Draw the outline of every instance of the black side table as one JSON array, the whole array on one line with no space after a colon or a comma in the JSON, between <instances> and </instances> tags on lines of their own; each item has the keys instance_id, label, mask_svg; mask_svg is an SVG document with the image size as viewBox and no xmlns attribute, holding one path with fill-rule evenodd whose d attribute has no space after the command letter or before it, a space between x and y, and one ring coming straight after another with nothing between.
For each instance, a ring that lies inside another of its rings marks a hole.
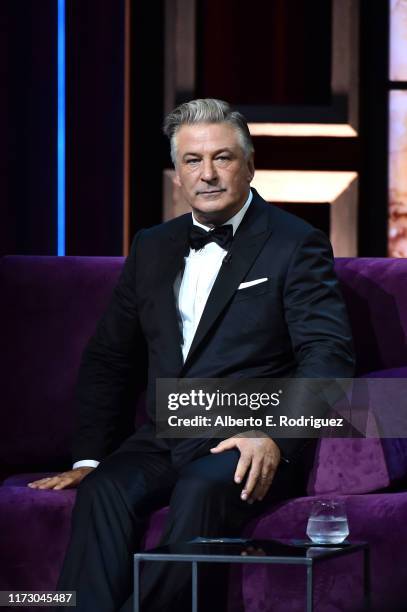
<instances>
[{"instance_id":1,"label":"black side table","mask_svg":"<svg viewBox=\"0 0 407 612\"><path fill-rule=\"evenodd\" d=\"M369 545L365 542L347 542L339 545L325 546L312 545L308 542L297 541L255 540L227 541L198 539L194 541L169 545L134 554L134 612L140 612L139 594L140 562L145 561L192 562L192 601L191 612L198 612L198 563L259 563L283 565L298 565L305 566L307 575L306 604L306 612L313 612L313 567L323 561L363 551L363 568L364 602L365 611L370 609L370 568Z\"/></svg>"}]
</instances>

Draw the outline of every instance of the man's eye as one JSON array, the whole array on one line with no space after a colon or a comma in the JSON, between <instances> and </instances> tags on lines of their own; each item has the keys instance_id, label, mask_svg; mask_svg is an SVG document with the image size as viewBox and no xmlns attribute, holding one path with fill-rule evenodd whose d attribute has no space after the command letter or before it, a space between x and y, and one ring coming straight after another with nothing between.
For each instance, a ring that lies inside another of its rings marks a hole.
<instances>
[{"instance_id":1,"label":"man's eye","mask_svg":"<svg viewBox=\"0 0 407 612\"><path fill-rule=\"evenodd\" d=\"M230 157L228 156L218 156L216 159L219 161L229 161L230 159Z\"/></svg>"},{"instance_id":2,"label":"man's eye","mask_svg":"<svg viewBox=\"0 0 407 612\"><path fill-rule=\"evenodd\" d=\"M192 159L187 159L186 162L188 165L193 165L199 163L199 160L197 159L190 158Z\"/></svg>"}]
</instances>

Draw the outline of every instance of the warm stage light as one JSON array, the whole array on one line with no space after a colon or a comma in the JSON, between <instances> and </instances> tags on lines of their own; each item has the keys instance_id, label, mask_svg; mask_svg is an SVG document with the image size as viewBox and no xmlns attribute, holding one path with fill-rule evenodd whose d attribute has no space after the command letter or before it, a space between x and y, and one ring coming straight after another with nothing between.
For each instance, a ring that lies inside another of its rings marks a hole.
<instances>
[{"instance_id":1,"label":"warm stage light","mask_svg":"<svg viewBox=\"0 0 407 612\"><path fill-rule=\"evenodd\" d=\"M403 91L390 91L390 97L389 114L390 118L389 125L389 224L388 228L389 234L389 255L393 257L407 257L407 131L407 90Z\"/></svg>"},{"instance_id":2,"label":"warm stage light","mask_svg":"<svg viewBox=\"0 0 407 612\"><path fill-rule=\"evenodd\" d=\"M254 178L252 184L267 201L274 202L272 201L280 202L321 203L334 202L351 184L357 177L357 173L353 172L327 171L279 171L257 170Z\"/></svg>"},{"instance_id":3,"label":"warm stage light","mask_svg":"<svg viewBox=\"0 0 407 612\"><path fill-rule=\"evenodd\" d=\"M407 81L407 64L406 60L407 46L407 2L398 0L390 0L390 80L395 81Z\"/></svg>"},{"instance_id":4,"label":"warm stage light","mask_svg":"<svg viewBox=\"0 0 407 612\"><path fill-rule=\"evenodd\" d=\"M289 123L248 123L251 136L298 137L356 137L357 133L351 125L347 124L335 124Z\"/></svg>"}]
</instances>

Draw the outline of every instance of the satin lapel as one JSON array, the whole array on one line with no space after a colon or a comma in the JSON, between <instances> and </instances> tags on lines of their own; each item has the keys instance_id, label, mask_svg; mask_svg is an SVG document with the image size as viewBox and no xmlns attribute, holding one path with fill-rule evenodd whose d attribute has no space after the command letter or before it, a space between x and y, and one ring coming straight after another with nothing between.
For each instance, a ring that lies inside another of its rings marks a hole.
<instances>
[{"instance_id":1,"label":"satin lapel","mask_svg":"<svg viewBox=\"0 0 407 612\"><path fill-rule=\"evenodd\" d=\"M166 238L166 242L159 250L162 260L158 283L157 294L158 313L160 324L160 333L163 338L163 344L166 348L166 357L175 378L183 366L182 345L182 334L179 326L174 287L177 277L184 265L184 258L188 253L188 234L192 219L190 215L185 217L185 222L179 225L176 231L169 234Z\"/></svg>"},{"instance_id":2,"label":"satin lapel","mask_svg":"<svg viewBox=\"0 0 407 612\"><path fill-rule=\"evenodd\" d=\"M234 294L242 280L246 275L271 232L269 225L268 205L257 196L252 202L235 235L233 242L230 261L223 263L221 267L208 299L181 374L186 370L192 357L219 316Z\"/></svg>"}]
</instances>

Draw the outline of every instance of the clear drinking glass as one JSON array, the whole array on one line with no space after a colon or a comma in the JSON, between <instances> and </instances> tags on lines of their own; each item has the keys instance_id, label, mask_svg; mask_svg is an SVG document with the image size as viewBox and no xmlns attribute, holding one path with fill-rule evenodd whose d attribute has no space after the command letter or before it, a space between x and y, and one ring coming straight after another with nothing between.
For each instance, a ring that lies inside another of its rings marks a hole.
<instances>
[{"instance_id":1,"label":"clear drinking glass","mask_svg":"<svg viewBox=\"0 0 407 612\"><path fill-rule=\"evenodd\" d=\"M321 500L313 503L311 512L308 521L306 533L309 538L316 544L338 544L344 541L349 534L349 527L344 502L336 500Z\"/></svg>"}]
</instances>

